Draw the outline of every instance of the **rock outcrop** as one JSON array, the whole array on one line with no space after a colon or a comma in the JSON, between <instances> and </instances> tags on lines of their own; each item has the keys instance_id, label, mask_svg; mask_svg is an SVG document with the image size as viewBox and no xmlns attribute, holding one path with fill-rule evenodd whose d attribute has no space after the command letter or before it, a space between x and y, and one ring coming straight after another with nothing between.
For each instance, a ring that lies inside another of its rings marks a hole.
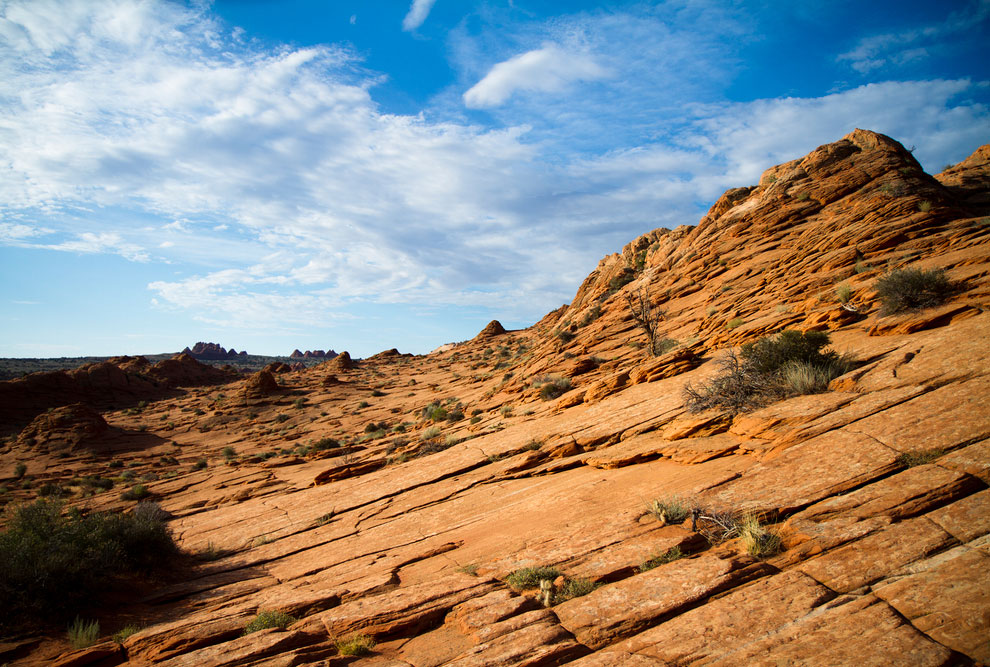
<instances>
[{"instance_id":1,"label":"rock outcrop","mask_svg":"<svg viewBox=\"0 0 990 667\"><path fill-rule=\"evenodd\" d=\"M990 624L990 346L990 230L984 209L986 150L933 179L897 141L859 130L800 159L766 170L758 184L727 191L696 226L648 232L600 262L569 303L528 328L474 339L423 357L384 352L353 365L347 352L314 368L280 375L278 392L250 402L236 399L276 380L271 374L177 393L137 410L106 409L110 425L162 444L115 454L160 502L184 551L203 555L188 575L97 613L106 635L139 618L141 630L111 647L118 662L199 665L336 663L410 665L890 664L988 664ZM828 332L832 348L852 358L848 370L811 394L781 394L755 410L691 410L684 388L703 386L732 365L729 350L787 328ZM957 287L939 307L882 316L875 281L892 268L942 268ZM62 634L40 632L2 650L36 664L77 664L106 657L110 641L73 653ZM107 462L89 454L55 458L40 451L27 468L35 483L101 473ZM298 619L285 628L243 633L259 612L276 610ZM68 499L89 510L130 509L117 493ZM663 313L652 341L633 315L642 304ZM365 657L342 656L342 640L357 635L377 643ZM12 469L22 447L0 451L0 469ZM29 499L32 489L11 485L11 500Z\"/></svg>"}]
</instances>

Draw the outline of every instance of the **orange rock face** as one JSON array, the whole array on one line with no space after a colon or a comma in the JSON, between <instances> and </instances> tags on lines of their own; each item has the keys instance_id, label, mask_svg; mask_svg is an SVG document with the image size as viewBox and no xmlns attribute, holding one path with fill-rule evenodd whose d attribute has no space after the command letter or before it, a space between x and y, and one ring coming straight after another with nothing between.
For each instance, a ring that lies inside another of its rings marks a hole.
<instances>
[{"instance_id":1,"label":"orange rock face","mask_svg":"<svg viewBox=\"0 0 990 667\"><path fill-rule=\"evenodd\" d=\"M58 390L66 399L109 386L94 408L110 428L57 455L36 444L60 431L61 412L43 416L0 449L7 503L32 499L34 484L99 475L117 477L111 458L146 484L190 558L166 581L94 608L105 637L131 623L142 628L117 647L107 641L74 653L62 634L43 630L0 648L0 660L38 664L349 664L386 665L987 664L990 629L990 243L988 147L936 177L925 174L909 152L890 138L860 130L764 173L758 184L726 191L697 226L647 232L598 264L569 303L525 330L507 331L491 322L476 338L417 357L388 351L354 364L347 352L314 368L213 379L181 358L156 371L138 358L0 385L0 410L26 425ZM688 411L685 386L702 387L722 371L721 361L730 349L784 329L828 331L832 348L854 362L821 393L780 397L751 412ZM874 281L890 268L942 268L959 287L942 306L882 317ZM656 340L648 341L625 297L635 295L662 313ZM113 492L70 496L66 502L91 511L132 507ZM259 612L277 610L296 618L284 628L242 634ZM375 640L369 655L347 658L344 641L357 634ZM9 477L25 461L27 485Z\"/></svg>"}]
</instances>

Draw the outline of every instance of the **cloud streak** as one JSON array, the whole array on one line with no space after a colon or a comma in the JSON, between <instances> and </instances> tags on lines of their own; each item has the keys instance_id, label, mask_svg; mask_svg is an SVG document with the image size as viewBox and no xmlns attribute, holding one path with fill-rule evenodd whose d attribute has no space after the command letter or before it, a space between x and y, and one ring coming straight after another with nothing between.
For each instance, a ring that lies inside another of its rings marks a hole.
<instances>
[{"instance_id":1,"label":"cloud streak","mask_svg":"<svg viewBox=\"0 0 990 667\"><path fill-rule=\"evenodd\" d=\"M426 20L436 0L413 0L409 10L404 19L402 25L404 31L413 31L419 28Z\"/></svg>"}]
</instances>

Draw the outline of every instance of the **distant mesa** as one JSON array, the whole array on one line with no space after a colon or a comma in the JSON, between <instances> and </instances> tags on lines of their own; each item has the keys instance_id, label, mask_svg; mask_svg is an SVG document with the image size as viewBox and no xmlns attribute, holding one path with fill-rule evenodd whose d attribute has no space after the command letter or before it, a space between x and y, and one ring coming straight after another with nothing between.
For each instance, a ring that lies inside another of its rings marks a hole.
<instances>
[{"instance_id":1,"label":"distant mesa","mask_svg":"<svg viewBox=\"0 0 990 667\"><path fill-rule=\"evenodd\" d=\"M337 353L331 349L327 351L319 350L309 350L302 352L296 348L289 356L293 359L332 359L336 357Z\"/></svg>"},{"instance_id":2,"label":"distant mesa","mask_svg":"<svg viewBox=\"0 0 990 667\"><path fill-rule=\"evenodd\" d=\"M247 356L247 351L238 352L232 348L229 351L218 344L211 342L197 342L192 349L186 347L181 354L187 354L198 360L231 360Z\"/></svg>"}]
</instances>

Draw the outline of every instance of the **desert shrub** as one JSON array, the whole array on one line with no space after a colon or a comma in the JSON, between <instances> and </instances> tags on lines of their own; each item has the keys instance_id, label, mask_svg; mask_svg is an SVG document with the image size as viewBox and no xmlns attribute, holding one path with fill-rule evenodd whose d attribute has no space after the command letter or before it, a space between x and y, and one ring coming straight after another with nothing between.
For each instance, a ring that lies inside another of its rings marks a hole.
<instances>
[{"instance_id":1,"label":"desert shrub","mask_svg":"<svg viewBox=\"0 0 990 667\"><path fill-rule=\"evenodd\" d=\"M570 378L554 378L542 385L539 394L541 399L545 401L554 399L562 395L571 389L572 385Z\"/></svg>"},{"instance_id":2,"label":"desert shrub","mask_svg":"<svg viewBox=\"0 0 990 667\"><path fill-rule=\"evenodd\" d=\"M557 331L555 335L562 344L566 344L573 340L576 335L572 332L565 329Z\"/></svg>"},{"instance_id":3,"label":"desert shrub","mask_svg":"<svg viewBox=\"0 0 990 667\"><path fill-rule=\"evenodd\" d=\"M439 426L432 426L423 430L420 434L420 440L423 441L434 439L439 437L441 433L441 430Z\"/></svg>"},{"instance_id":4,"label":"desert shrub","mask_svg":"<svg viewBox=\"0 0 990 667\"><path fill-rule=\"evenodd\" d=\"M505 581L512 589L517 591L539 587L541 580L553 581L559 577L561 573L553 567L531 567L518 569L508 575Z\"/></svg>"},{"instance_id":5,"label":"desert shrub","mask_svg":"<svg viewBox=\"0 0 990 667\"><path fill-rule=\"evenodd\" d=\"M265 629L276 628L283 630L296 621L296 618L284 612L275 610L273 611L260 611L256 617L246 624L243 634L246 635Z\"/></svg>"},{"instance_id":6,"label":"desert shrub","mask_svg":"<svg viewBox=\"0 0 990 667\"><path fill-rule=\"evenodd\" d=\"M117 577L145 573L166 566L178 551L159 508L152 504L140 504L130 513L95 513L84 516L75 509L64 515L62 502L51 500L39 500L16 509L9 521L7 530L0 534L0 602L0 630L12 629L18 624L42 621L67 621L98 597Z\"/></svg>"},{"instance_id":7,"label":"desert shrub","mask_svg":"<svg viewBox=\"0 0 990 667\"><path fill-rule=\"evenodd\" d=\"M672 350L678 346L679 342L675 339L665 337L663 338L654 338L652 348L653 356L660 356Z\"/></svg>"},{"instance_id":8,"label":"desert shrub","mask_svg":"<svg viewBox=\"0 0 990 667\"><path fill-rule=\"evenodd\" d=\"M14 474L15 478L20 479L25 475L27 468L26 464L22 462L17 462L14 467Z\"/></svg>"},{"instance_id":9,"label":"desert shrub","mask_svg":"<svg viewBox=\"0 0 990 667\"><path fill-rule=\"evenodd\" d=\"M501 416L506 418L511 416L514 408L510 405L502 405L499 410Z\"/></svg>"},{"instance_id":10,"label":"desert shrub","mask_svg":"<svg viewBox=\"0 0 990 667\"><path fill-rule=\"evenodd\" d=\"M747 515L739 522L738 531L743 544L750 555L757 558L766 558L778 554L783 546L780 534L764 526L756 515Z\"/></svg>"},{"instance_id":11,"label":"desert shrub","mask_svg":"<svg viewBox=\"0 0 990 667\"><path fill-rule=\"evenodd\" d=\"M842 284L837 287L836 292L836 296L838 300L841 304L847 304L851 299L853 292L851 287L847 284Z\"/></svg>"},{"instance_id":12,"label":"desert shrub","mask_svg":"<svg viewBox=\"0 0 990 667\"><path fill-rule=\"evenodd\" d=\"M683 558L685 555L678 545L666 550L666 551L659 553L644 561L638 568L639 572L644 572L660 566Z\"/></svg>"},{"instance_id":13,"label":"desert shrub","mask_svg":"<svg viewBox=\"0 0 990 667\"><path fill-rule=\"evenodd\" d=\"M734 318L727 322L726 327L729 329L733 329L738 327L745 323L745 319L736 317L738 318Z\"/></svg>"},{"instance_id":14,"label":"desert shrub","mask_svg":"<svg viewBox=\"0 0 990 667\"><path fill-rule=\"evenodd\" d=\"M881 302L880 314L885 316L905 311L918 310L939 305L945 301L955 290L955 285L947 278L943 269L928 270L907 268L891 271L877 279L873 286Z\"/></svg>"},{"instance_id":15,"label":"desert shrub","mask_svg":"<svg viewBox=\"0 0 990 667\"><path fill-rule=\"evenodd\" d=\"M374 397L382 397L386 395L383 391L376 389L371 392L371 396Z\"/></svg>"},{"instance_id":16,"label":"desert shrub","mask_svg":"<svg viewBox=\"0 0 990 667\"><path fill-rule=\"evenodd\" d=\"M370 406L369 402L363 400L358 403L357 407L360 409L366 408Z\"/></svg>"},{"instance_id":17,"label":"desert shrub","mask_svg":"<svg viewBox=\"0 0 990 667\"><path fill-rule=\"evenodd\" d=\"M578 579L567 579L564 583L560 590L555 593L552 600L553 604L561 603L574 598L584 596L598 588L600 585L588 579L580 578Z\"/></svg>"},{"instance_id":18,"label":"desert shrub","mask_svg":"<svg viewBox=\"0 0 990 667\"><path fill-rule=\"evenodd\" d=\"M56 482L46 482L40 486L37 492L40 497L59 497L64 495L64 489Z\"/></svg>"},{"instance_id":19,"label":"desert shrub","mask_svg":"<svg viewBox=\"0 0 990 667\"><path fill-rule=\"evenodd\" d=\"M933 206L931 201L926 200L919 203L918 208L920 212L930 212Z\"/></svg>"},{"instance_id":20,"label":"desert shrub","mask_svg":"<svg viewBox=\"0 0 990 667\"><path fill-rule=\"evenodd\" d=\"M275 418L274 422L279 423L283 423L289 420L289 416L285 414L278 414Z\"/></svg>"},{"instance_id":21,"label":"desert shrub","mask_svg":"<svg viewBox=\"0 0 990 667\"><path fill-rule=\"evenodd\" d=\"M301 409L306 405L307 399L303 397L299 397L292 403L296 409Z\"/></svg>"},{"instance_id":22,"label":"desert shrub","mask_svg":"<svg viewBox=\"0 0 990 667\"><path fill-rule=\"evenodd\" d=\"M375 640L368 635L356 634L345 638L339 638L334 640L335 647L340 655L355 656L361 656L369 654L375 645Z\"/></svg>"},{"instance_id":23,"label":"desert shrub","mask_svg":"<svg viewBox=\"0 0 990 667\"><path fill-rule=\"evenodd\" d=\"M149 496L150 492L144 484L136 484L130 489L124 492L120 496L122 500L140 500Z\"/></svg>"},{"instance_id":24,"label":"desert shrub","mask_svg":"<svg viewBox=\"0 0 990 667\"><path fill-rule=\"evenodd\" d=\"M691 508L687 502L678 496L669 496L667 497L653 500L648 509L649 513L666 524L679 524L685 521L691 513Z\"/></svg>"},{"instance_id":25,"label":"desert shrub","mask_svg":"<svg viewBox=\"0 0 990 667\"><path fill-rule=\"evenodd\" d=\"M74 648L79 649L88 647L96 643L100 633L99 621L94 620L88 623L77 616L69 626L67 633L69 641Z\"/></svg>"},{"instance_id":26,"label":"desert shrub","mask_svg":"<svg viewBox=\"0 0 990 667\"><path fill-rule=\"evenodd\" d=\"M577 325L583 327L587 326L599 318L601 314L601 306L596 304L587 311Z\"/></svg>"},{"instance_id":27,"label":"desert shrub","mask_svg":"<svg viewBox=\"0 0 990 667\"><path fill-rule=\"evenodd\" d=\"M432 402L421 410L420 414L422 418L432 421L441 421L447 418L448 414L447 409L437 402Z\"/></svg>"},{"instance_id":28,"label":"desert shrub","mask_svg":"<svg viewBox=\"0 0 990 667\"><path fill-rule=\"evenodd\" d=\"M221 451L222 456L229 461L236 457L236 450L231 446L225 446Z\"/></svg>"},{"instance_id":29,"label":"desert shrub","mask_svg":"<svg viewBox=\"0 0 990 667\"><path fill-rule=\"evenodd\" d=\"M201 458L195 462L193 466L193 470L201 470L206 468L208 464L206 458Z\"/></svg>"},{"instance_id":30,"label":"desert shrub","mask_svg":"<svg viewBox=\"0 0 990 667\"><path fill-rule=\"evenodd\" d=\"M322 451L337 448L341 445L337 440L328 437L324 437L313 443L312 448L315 451Z\"/></svg>"},{"instance_id":31,"label":"desert shrub","mask_svg":"<svg viewBox=\"0 0 990 667\"><path fill-rule=\"evenodd\" d=\"M829 343L828 333L811 331L803 333L792 330L784 330L775 336L765 337L741 347L741 358L731 351L721 362L721 372L706 385L700 388L685 386L685 393L689 411L696 412L710 408L721 408L736 412L752 409L787 396L824 391L831 380L847 372L852 367L852 362L833 351L822 351Z\"/></svg>"}]
</instances>

